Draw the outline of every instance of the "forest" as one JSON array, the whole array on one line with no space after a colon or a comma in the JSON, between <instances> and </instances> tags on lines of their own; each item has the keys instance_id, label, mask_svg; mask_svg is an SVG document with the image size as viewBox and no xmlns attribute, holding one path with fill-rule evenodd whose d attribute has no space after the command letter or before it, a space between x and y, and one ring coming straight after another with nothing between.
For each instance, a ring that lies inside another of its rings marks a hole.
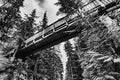
<instances>
[{"instance_id":1,"label":"forest","mask_svg":"<svg viewBox=\"0 0 120 80\"><path fill-rule=\"evenodd\" d=\"M71 43L71 40L68 40L64 42L64 52L65 50L67 56L66 69L65 74L63 74L64 70L64 67L60 56L57 54L55 46L43 50L39 50L35 52L31 56L27 56L25 60L20 59L15 57L17 52L23 46L25 46L25 40L26 40L48 26L48 19L47 12L44 12L43 18L38 22L40 23L36 23L36 19L39 17L36 15L37 11L36 9L33 9L31 13L29 15L25 13L25 17L22 17L20 13L20 8L25 6L24 5L24 0L0 0L2 1L2 5L0 7L0 80L120 80L120 53L119 55L120 47L120 39L119 41L120 35L120 12L119 14L120 9L117 9L108 13L105 10L103 6L101 11L105 11L101 16L101 12L98 17L94 16L90 16L86 18L82 11L81 12L80 7L83 5L80 0L58 0L54 5L60 7L56 15L73 15L77 13L81 18L83 21L83 23L76 23L77 27L74 31L78 31L79 31L79 34L75 37L71 39L75 43ZM115 5L120 5L120 1L118 0L111 0L115 2ZM84 0L87 2L92 1L96 1L94 0ZM81 29L81 24L85 27ZM37 1L44 2L44 0L43 0L39 0ZM73 31L69 31L69 32L73 32Z\"/></svg>"}]
</instances>

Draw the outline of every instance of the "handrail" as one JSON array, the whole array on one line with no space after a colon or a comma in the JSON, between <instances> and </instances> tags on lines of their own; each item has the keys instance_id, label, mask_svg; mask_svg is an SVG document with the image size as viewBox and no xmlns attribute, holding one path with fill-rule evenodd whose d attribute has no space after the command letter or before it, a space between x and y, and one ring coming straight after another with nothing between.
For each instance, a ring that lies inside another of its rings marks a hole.
<instances>
[{"instance_id":1,"label":"handrail","mask_svg":"<svg viewBox=\"0 0 120 80\"><path fill-rule=\"evenodd\" d=\"M34 41L37 42L35 39L39 37L41 37L40 38L41 40L47 36L48 37L47 35L45 36L43 35L47 34L48 31L49 33L50 30L54 30L55 28L55 33L57 30L57 32L61 30L61 29L66 27L66 22L68 22L76 17L76 14L75 16L71 18L67 21L66 20L67 17L66 16L64 17L59 19L58 21L54 22L54 25L53 23L48 26L47 28L42 31L39 32L31 37L25 41L26 45L27 43L31 42L35 43L34 42ZM60 27L63 23L65 25L59 28L59 25ZM28 43L28 47L29 46L32 44L30 43L30 45ZM44 36L45 37L42 37L40 36ZM61 21L60 23L58 22ZM51 34L52 35L54 32ZM69 24L70 24L70 23L69 22ZM56 24L57 24L57 25L56 26ZM38 34L39 34L39 35L38 36Z\"/></svg>"},{"instance_id":2,"label":"handrail","mask_svg":"<svg viewBox=\"0 0 120 80\"><path fill-rule=\"evenodd\" d=\"M77 16L76 15L74 16L75 15L65 16L65 17L59 19L55 22L46 27L45 29L37 33L37 34L34 35L25 41L27 43L30 42L30 41L34 43L35 39L39 37L40 39L41 40L47 36L47 37L53 34L54 32L60 31L61 29L66 27L66 25L63 26L61 26L62 24L66 24L66 21L69 24L73 23L70 20L71 20L75 18L77 19L78 15ZM117 6L114 7L114 6L112 10L116 8L120 8L120 6L117 5ZM108 11L111 11L111 9L108 9ZM95 6L93 9L96 8ZM73 22L75 22L74 19ZM50 32L50 35L48 34ZM68 19L66 20L66 19ZM47 34L45 35L45 34ZM94 1L93 1L94 2ZM92 9L91 10L92 10ZM89 10L88 10L89 11ZM70 17L71 16L71 17ZM73 17L72 16L73 16ZM70 17L70 18L69 17ZM61 27L60 27L61 26ZM52 31L51 30L52 30ZM50 32L51 31L51 32ZM42 37L41 37L42 36ZM33 41L32 41L33 40Z\"/></svg>"}]
</instances>

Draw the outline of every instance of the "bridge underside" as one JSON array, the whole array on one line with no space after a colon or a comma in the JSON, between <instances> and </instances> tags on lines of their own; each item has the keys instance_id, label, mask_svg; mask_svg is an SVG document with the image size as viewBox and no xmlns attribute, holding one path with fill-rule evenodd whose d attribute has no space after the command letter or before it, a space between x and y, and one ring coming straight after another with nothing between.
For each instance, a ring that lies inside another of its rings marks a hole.
<instances>
[{"instance_id":1,"label":"bridge underside","mask_svg":"<svg viewBox=\"0 0 120 80\"><path fill-rule=\"evenodd\" d=\"M29 55L33 54L38 51L43 50L47 48L51 47L62 42L72 38L76 36L77 36L78 33L82 31L81 30L86 26L81 26L79 24L80 27L78 32L78 28L76 32L76 28L78 27L78 24L74 24L71 26L67 27L64 29L60 31L53 34L39 42L35 43L35 44L28 47L22 50L18 50L17 55L16 53L16 58L20 58L25 59L26 56L31 56ZM75 31L72 32L68 32L72 30L73 30Z\"/></svg>"}]
</instances>

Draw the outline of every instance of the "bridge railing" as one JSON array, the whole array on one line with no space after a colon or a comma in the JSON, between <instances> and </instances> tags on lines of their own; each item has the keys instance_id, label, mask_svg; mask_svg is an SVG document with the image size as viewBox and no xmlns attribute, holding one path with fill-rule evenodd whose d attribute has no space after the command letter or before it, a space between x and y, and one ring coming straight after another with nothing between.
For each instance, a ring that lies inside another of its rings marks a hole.
<instances>
[{"instance_id":1,"label":"bridge railing","mask_svg":"<svg viewBox=\"0 0 120 80\"><path fill-rule=\"evenodd\" d=\"M109 4L113 2L115 2L115 0L89 0L89 2L84 2L87 0L83 0L81 1L85 1L81 3L83 4L81 8L83 12L85 15L89 15L93 13L94 12L96 12L97 14L98 10L97 9L101 7L104 7Z\"/></svg>"},{"instance_id":2,"label":"bridge railing","mask_svg":"<svg viewBox=\"0 0 120 80\"><path fill-rule=\"evenodd\" d=\"M75 17L76 19L78 15L76 14L72 15L70 18L66 17L62 18L50 25L44 29L42 30L44 31L41 31L36 34L25 41L26 45L25 47L27 47L35 43L40 41L45 38L53 34L54 33L55 33L67 27L67 24L70 25L74 22L75 22Z\"/></svg>"},{"instance_id":3,"label":"bridge railing","mask_svg":"<svg viewBox=\"0 0 120 80\"><path fill-rule=\"evenodd\" d=\"M77 21L78 18L79 20L78 16L79 18L78 14L73 14L75 15L66 16L58 20L47 27L42 31L39 32L25 41L26 45L25 47L27 47L42 40L47 37L53 34L54 33L59 31L73 24ZM82 7L82 9L83 13L88 14L89 13L98 12L98 9L101 5L97 2L100 0L93 0L93 1L86 4ZM102 0L101 2L105 5L109 4L110 3L115 1L113 0Z\"/></svg>"}]
</instances>

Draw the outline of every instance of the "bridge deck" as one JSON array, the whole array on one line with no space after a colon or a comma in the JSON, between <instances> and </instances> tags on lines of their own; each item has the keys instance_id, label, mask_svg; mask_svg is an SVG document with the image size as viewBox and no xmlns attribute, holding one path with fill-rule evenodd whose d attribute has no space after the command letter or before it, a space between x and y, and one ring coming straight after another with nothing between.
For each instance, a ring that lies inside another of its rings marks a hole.
<instances>
[{"instance_id":1,"label":"bridge deck","mask_svg":"<svg viewBox=\"0 0 120 80\"><path fill-rule=\"evenodd\" d=\"M44 30L41 32L40 32L34 36L33 36L27 40L26 39L26 44L30 43L30 45L26 45L28 46L24 48L19 50L18 51L16 55L16 58L25 58L25 57L30 55L35 52L39 50L43 50L44 49L55 45L59 43L69 39L77 35L80 31L76 31L71 33L66 33L66 31L73 30L77 29L75 28L79 26L80 28L80 30L84 28L84 27L86 27L81 24L83 21L81 17L75 14L76 15L74 15L69 18L68 16L60 19L54 23L50 25ZM114 10L120 8L120 5L118 4L114 6L113 3L107 5L112 5L112 6L109 7L111 8L107 8L106 11L109 12ZM99 13L98 9L98 5L94 5L94 7L90 10L86 8L85 11L86 9L86 13L89 13L87 12L92 11L95 15L95 13L97 14ZM110 2L114 1L115 0L111 0ZM31 39L32 41L32 46L31 43ZM40 38L39 39L39 40L36 39ZM67 22L67 26L66 24ZM84 10L84 7L83 8Z\"/></svg>"},{"instance_id":2,"label":"bridge deck","mask_svg":"<svg viewBox=\"0 0 120 80\"><path fill-rule=\"evenodd\" d=\"M79 25L76 25L76 22L77 22L82 23L78 21L82 21L80 17L78 19L77 17L77 21L76 19L75 22L72 22L74 23L64 28L59 31L55 32L51 35L34 44L35 45L28 46L28 47L18 51L17 55L15 56L18 58L23 58L30 55L35 52L39 50L43 50L44 49L55 45L59 43L67 40L71 38L76 36L78 33L78 31L74 31L69 33L69 32L66 31L70 31L76 29L76 27ZM82 27L81 28L82 30Z\"/></svg>"}]
</instances>

